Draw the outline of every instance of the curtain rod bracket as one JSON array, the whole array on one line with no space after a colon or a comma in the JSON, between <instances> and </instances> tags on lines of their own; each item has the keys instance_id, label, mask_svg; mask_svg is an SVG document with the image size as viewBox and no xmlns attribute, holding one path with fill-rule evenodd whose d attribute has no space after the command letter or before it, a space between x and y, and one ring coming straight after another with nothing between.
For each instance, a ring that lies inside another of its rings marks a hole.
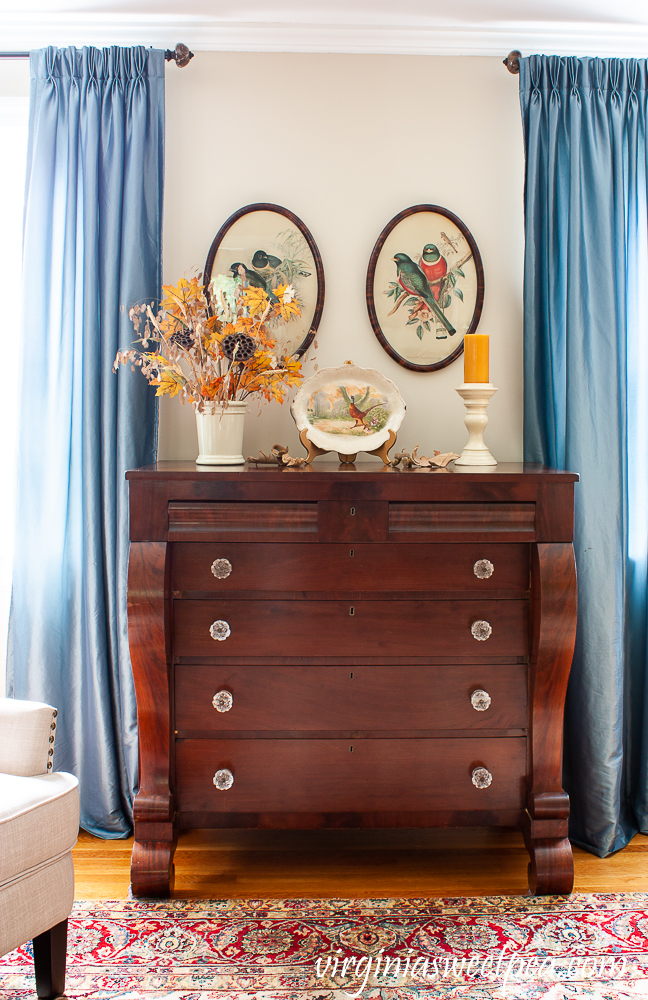
<instances>
[{"instance_id":1,"label":"curtain rod bracket","mask_svg":"<svg viewBox=\"0 0 648 1000\"><path fill-rule=\"evenodd\" d=\"M517 75L520 71L519 61L522 56L520 51L513 49L503 61L503 63L511 74Z\"/></svg>"},{"instance_id":2,"label":"curtain rod bracket","mask_svg":"<svg viewBox=\"0 0 648 1000\"><path fill-rule=\"evenodd\" d=\"M194 56L194 53L189 50L188 46L182 43L178 43L173 50L167 49L165 52L165 57L166 61L174 61L179 68L183 68L188 65L188 64Z\"/></svg>"}]
</instances>

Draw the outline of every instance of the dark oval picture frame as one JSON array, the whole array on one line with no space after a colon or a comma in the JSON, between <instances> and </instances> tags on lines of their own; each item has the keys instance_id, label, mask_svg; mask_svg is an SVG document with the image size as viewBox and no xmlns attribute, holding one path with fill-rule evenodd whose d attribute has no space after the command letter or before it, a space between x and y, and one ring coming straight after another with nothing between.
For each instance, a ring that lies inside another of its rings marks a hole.
<instances>
[{"instance_id":1,"label":"dark oval picture frame","mask_svg":"<svg viewBox=\"0 0 648 1000\"><path fill-rule=\"evenodd\" d=\"M300 357L305 354L315 338L323 310L325 287L324 271L321 256L312 234L300 218L284 207L270 203L255 203L243 207L232 214L223 224L212 241L205 263L203 281L207 288L214 273L230 273L231 264L240 264L260 276L270 290L274 280L278 283L285 279L295 286L302 311L302 316L289 322L298 324L302 335L296 334L295 345L291 339L285 341L291 349L289 355ZM257 220L258 233L249 233L254 224L248 217L256 213L280 216L275 225L269 217ZM232 238L233 247L226 252L228 234L242 221L246 222L238 227L239 235ZM213 271L220 253L220 262L226 265L224 269ZM317 287L313 290L310 278L315 278ZM286 227L286 219L293 229Z\"/></svg>"},{"instance_id":2,"label":"dark oval picture frame","mask_svg":"<svg viewBox=\"0 0 648 1000\"><path fill-rule=\"evenodd\" d=\"M369 262L366 284L366 300L370 321L375 334L384 349L399 365L413 371L431 372L447 367L463 353L463 336L475 332L481 316L484 293L484 276L482 260L476 242L465 224L450 210L436 205L420 204L403 210L390 221L378 237Z\"/></svg>"}]
</instances>

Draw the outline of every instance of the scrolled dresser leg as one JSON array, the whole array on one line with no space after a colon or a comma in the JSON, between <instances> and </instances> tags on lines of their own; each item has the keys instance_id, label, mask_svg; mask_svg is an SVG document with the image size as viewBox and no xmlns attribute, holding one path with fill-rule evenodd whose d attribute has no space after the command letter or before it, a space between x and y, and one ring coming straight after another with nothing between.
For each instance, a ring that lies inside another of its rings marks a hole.
<instances>
[{"instance_id":1,"label":"scrolled dresser leg","mask_svg":"<svg viewBox=\"0 0 648 1000\"><path fill-rule=\"evenodd\" d=\"M574 869L571 845L568 838L554 839L533 839L525 834L525 842L531 858L528 868L529 891L533 895L566 895L572 892L574 880Z\"/></svg>"},{"instance_id":2,"label":"scrolled dresser leg","mask_svg":"<svg viewBox=\"0 0 648 1000\"><path fill-rule=\"evenodd\" d=\"M167 841L134 841L131 864L131 889L133 896L138 897L164 898L169 896L173 890L175 873L173 858L177 840Z\"/></svg>"}]
</instances>

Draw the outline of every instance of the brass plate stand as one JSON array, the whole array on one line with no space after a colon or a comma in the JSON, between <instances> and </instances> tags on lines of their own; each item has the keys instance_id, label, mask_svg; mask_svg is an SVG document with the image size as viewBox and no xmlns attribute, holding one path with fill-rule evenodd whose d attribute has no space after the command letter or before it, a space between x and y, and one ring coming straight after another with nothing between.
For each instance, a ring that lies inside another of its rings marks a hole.
<instances>
[{"instance_id":1,"label":"brass plate stand","mask_svg":"<svg viewBox=\"0 0 648 1000\"><path fill-rule=\"evenodd\" d=\"M307 436L307 429L303 429L299 435L302 444L308 452L306 460L306 464L311 464L315 457L328 453L328 449L322 449L312 443ZM380 458L386 466L390 464L388 453L393 447L397 438L397 434L392 430L388 430L389 438L380 448L365 453L373 456L374 455ZM337 453L341 464L353 464L357 457L357 453L352 455Z\"/></svg>"}]
</instances>

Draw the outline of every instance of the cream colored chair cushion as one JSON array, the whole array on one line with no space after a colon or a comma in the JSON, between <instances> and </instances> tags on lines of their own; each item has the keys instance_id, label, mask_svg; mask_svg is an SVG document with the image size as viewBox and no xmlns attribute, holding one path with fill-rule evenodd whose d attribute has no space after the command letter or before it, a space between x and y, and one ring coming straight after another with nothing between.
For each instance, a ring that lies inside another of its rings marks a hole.
<instances>
[{"instance_id":1,"label":"cream colored chair cushion","mask_svg":"<svg viewBox=\"0 0 648 1000\"><path fill-rule=\"evenodd\" d=\"M4 891L5 884L45 863L51 863L69 851L76 843L79 826L79 805L78 782L74 776L65 772L54 772L34 776L28 779L10 774L0 774L0 892Z\"/></svg>"}]
</instances>

